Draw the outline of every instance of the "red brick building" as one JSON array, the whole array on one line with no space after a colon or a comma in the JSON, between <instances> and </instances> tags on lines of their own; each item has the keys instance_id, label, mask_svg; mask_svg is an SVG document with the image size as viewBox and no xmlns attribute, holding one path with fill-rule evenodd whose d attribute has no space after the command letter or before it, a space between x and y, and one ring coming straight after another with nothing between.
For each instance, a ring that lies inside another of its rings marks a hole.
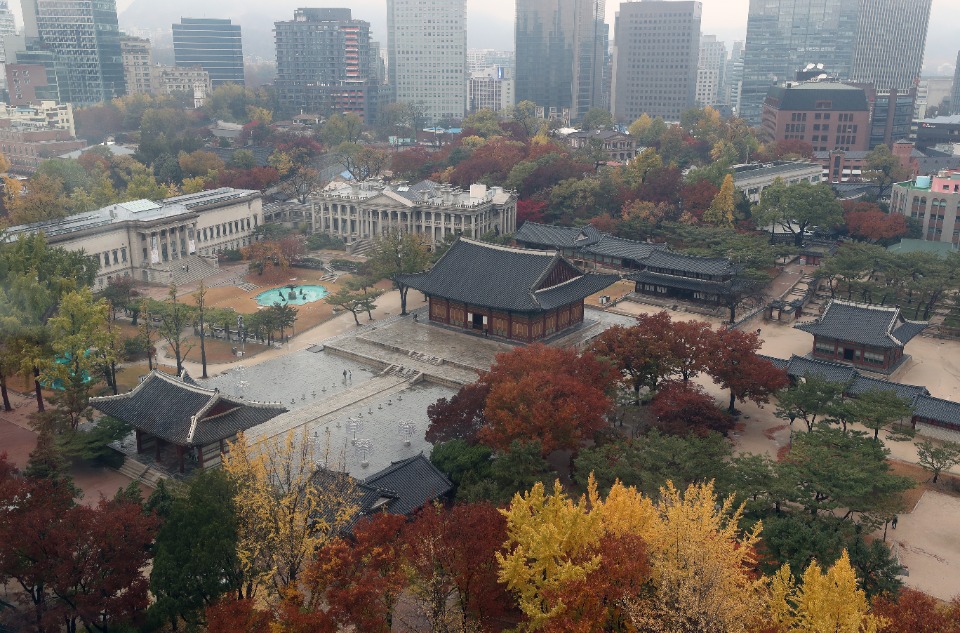
<instances>
[{"instance_id":1,"label":"red brick building","mask_svg":"<svg viewBox=\"0 0 960 633\"><path fill-rule=\"evenodd\" d=\"M395 281L400 285L423 292L429 299L429 321L502 338L527 343L547 339L584 321L584 298L608 287L619 279L618 275L585 273L557 252L526 250L489 244L460 237L428 272L397 275Z\"/></svg>"},{"instance_id":2,"label":"red brick building","mask_svg":"<svg viewBox=\"0 0 960 633\"><path fill-rule=\"evenodd\" d=\"M32 174L42 161L76 150L87 147L87 141L72 137L67 130L44 128L23 128L10 119L0 119L0 151L11 163L11 172L26 174Z\"/></svg>"},{"instance_id":3,"label":"red brick building","mask_svg":"<svg viewBox=\"0 0 960 633\"><path fill-rule=\"evenodd\" d=\"M865 91L861 88L835 82L824 81L775 86L771 88L763 105L761 131L763 141L768 142L796 140L810 143L815 151L829 151L838 149L846 151L868 150L870 141L870 110Z\"/></svg>"}]
</instances>

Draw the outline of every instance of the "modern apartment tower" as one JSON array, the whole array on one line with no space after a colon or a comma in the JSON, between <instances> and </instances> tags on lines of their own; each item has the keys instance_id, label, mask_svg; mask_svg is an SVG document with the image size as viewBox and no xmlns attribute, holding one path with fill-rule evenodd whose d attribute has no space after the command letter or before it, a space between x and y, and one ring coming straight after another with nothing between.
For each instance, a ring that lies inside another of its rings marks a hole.
<instances>
[{"instance_id":1,"label":"modern apartment tower","mask_svg":"<svg viewBox=\"0 0 960 633\"><path fill-rule=\"evenodd\" d=\"M739 115L753 125L760 124L762 107L770 87L794 80L798 71L810 64L822 64L826 73L845 79L849 78L859 29L860 2L853 0L750 0L744 56Z\"/></svg>"},{"instance_id":2,"label":"modern apartment tower","mask_svg":"<svg viewBox=\"0 0 960 633\"><path fill-rule=\"evenodd\" d=\"M172 25L175 66L184 68L199 67L208 72L214 88L227 83L244 84L244 72L240 25L233 25L230 19L190 18L181 18L181 23Z\"/></svg>"},{"instance_id":3,"label":"modern apartment tower","mask_svg":"<svg viewBox=\"0 0 960 633\"><path fill-rule=\"evenodd\" d=\"M732 46L730 56L726 63L725 78L725 87L722 102L727 105L739 116L740 104L740 96L743 73L743 57L744 41L735 41Z\"/></svg>"},{"instance_id":4,"label":"modern apartment tower","mask_svg":"<svg viewBox=\"0 0 960 633\"><path fill-rule=\"evenodd\" d=\"M903 94L916 86L920 76L931 9L932 0L860 0L859 28L851 73L849 79L853 82L873 85L877 92L895 90Z\"/></svg>"},{"instance_id":5,"label":"modern apartment tower","mask_svg":"<svg viewBox=\"0 0 960 633\"><path fill-rule=\"evenodd\" d=\"M612 113L618 122L630 123L645 113L653 117L660 116L669 121L679 121L682 112L694 107L699 56L702 3L698 1L658 1L626 2L622 4L616 18L612 92Z\"/></svg>"},{"instance_id":6,"label":"modern apartment tower","mask_svg":"<svg viewBox=\"0 0 960 633\"><path fill-rule=\"evenodd\" d=\"M152 77L153 70L151 40L130 36L122 36L121 41L121 49L127 94L140 94L153 92Z\"/></svg>"},{"instance_id":7,"label":"modern apartment tower","mask_svg":"<svg viewBox=\"0 0 960 633\"><path fill-rule=\"evenodd\" d=\"M604 22L605 0L517 0L515 40L516 54L516 98L518 102L528 100L543 108L548 118L566 118L564 113L568 112L570 118L579 118L592 107L599 107L603 104L604 66L609 37L607 26Z\"/></svg>"},{"instance_id":8,"label":"modern apartment tower","mask_svg":"<svg viewBox=\"0 0 960 633\"><path fill-rule=\"evenodd\" d=\"M24 19L28 38L32 37L34 29L42 44L42 48L53 55L64 72L63 81L59 88L60 100L79 105L95 104L126 93L115 0L36 0L24 3L24 13L34 12L30 19Z\"/></svg>"},{"instance_id":9,"label":"modern apartment tower","mask_svg":"<svg viewBox=\"0 0 960 633\"><path fill-rule=\"evenodd\" d=\"M378 104L377 99L382 81L379 75L379 52L372 44L369 22L352 19L350 8L302 8L295 10L294 20L275 22L277 66L277 77L274 83L281 110L290 115L306 112L323 114L353 112L369 124L375 122Z\"/></svg>"},{"instance_id":10,"label":"modern apartment tower","mask_svg":"<svg viewBox=\"0 0 960 633\"><path fill-rule=\"evenodd\" d=\"M388 77L394 101L410 104L420 109L428 122L437 123L443 120L458 120L464 117L466 105L466 52L467 48L466 13L466 0L387 0L388 50Z\"/></svg>"}]
</instances>

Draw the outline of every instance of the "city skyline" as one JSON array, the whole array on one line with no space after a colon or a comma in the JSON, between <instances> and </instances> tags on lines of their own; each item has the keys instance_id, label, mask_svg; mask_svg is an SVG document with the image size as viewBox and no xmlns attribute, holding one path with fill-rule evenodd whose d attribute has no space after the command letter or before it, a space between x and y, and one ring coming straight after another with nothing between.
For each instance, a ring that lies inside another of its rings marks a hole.
<instances>
[{"instance_id":1,"label":"city skyline","mask_svg":"<svg viewBox=\"0 0 960 633\"><path fill-rule=\"evenodd\" d=\"M133 26L149 28L153 23L136 24L130 20L145 11L162 12L180 17L234 17L244 28L245 50L255 51L259 47L269 50L273 48L273 40L268 34L258 35L254 27L285 18L302 6L321 7L339 7L345 4L334 0L306 3L301 0L279 1L266 9L261 3L212 0L205 2L201 11L185 0L175 0L163 3L153 3L148 0L118 0L121 28ZM513 50L515 0L468 0L468 47ZM953 36L951 5L956 0L933 0L923 71L925 75L953 75L959 45ZM728 44L745 38L749 0L704 0L702 33L715 35ZM371 22L372 36L383 45L386 41L386 4L381 0L354 0L349 4L355 18ZM620 2L606 2L606 22L612 27ZM18 26L23 24L19 2L13 1L11 8L17 16ZM254 41L256 37L264 38L263 42Z\"/></svg>"}]
</instances>

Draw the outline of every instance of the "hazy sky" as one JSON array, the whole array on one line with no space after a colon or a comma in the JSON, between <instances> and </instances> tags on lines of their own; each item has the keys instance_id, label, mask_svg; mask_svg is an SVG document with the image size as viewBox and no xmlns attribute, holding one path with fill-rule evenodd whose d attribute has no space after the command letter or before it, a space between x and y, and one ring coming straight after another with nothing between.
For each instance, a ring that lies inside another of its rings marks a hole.
<instances>
[{"instance_id":1,"label":"hazy sky","mask_svg":"<svg viewBox=\"0 0 960 633\"><path fill-rule=\"evenodd\" d=\"M244 33L265 40L250 48L268 52L272 49L269 32L273 20L291 19L295 8L303 6L335 7L349 6L353 11L353 17L371 22L374 37L386 46L386 0L258 0L147 0L118 0L121 28L129 23L121 13L133 3L152 8L154 14L164 11L194 17L232 17L244 26ZM513 49L513 32L515 0L468 0L468 14L469 48ZM957 36L956 22L960 14L960 0L933 0L924 67L925 74L952 74L960 42ZM702 32L717 36L728 43L745 37L749 0L703 0ZM607 21L612 33L615 14L620 4L617 0L606 0ZM155 25L177 21L166 14ZM13 0L13 10L19 14L19 1ZM134 26L149 28L152 24ZM244 48L249 47L245 36Z\"/></svg>"}]
</instances>

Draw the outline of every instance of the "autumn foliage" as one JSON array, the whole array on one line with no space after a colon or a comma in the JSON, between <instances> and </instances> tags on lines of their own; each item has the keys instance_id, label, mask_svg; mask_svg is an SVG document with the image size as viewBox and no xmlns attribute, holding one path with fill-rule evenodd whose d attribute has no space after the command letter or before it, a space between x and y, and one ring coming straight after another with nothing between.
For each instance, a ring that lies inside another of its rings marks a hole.
<instances>
[{"instance_id":1,"label":"autumn foliage","mask_svg":"<svg viewBox=\"0 0 960 633\"><path fill-rule=\"evenodd\" d=\"M725 434L734 427L734 418L717 407L715 399L704 391L699 385L677 381L671 381L661 385L651 404L651 409L657 417L657 428L666 433L680 435L691 433L705 435L712 431Z\"/></svg>"},{"instance_id":2,"label":"autumn foliage","mask_svg":"<svg viewBox=\"0 0 960 633\"><path fill-rule=\"evenodd\" d=\"M497 355L496 361L489 371L484 373L478 382L489 389L484 408L485 423L477 434L480 441L496 449L506 450L513 440L528 441L533 438L539 439L544 455L561 448L576 449L595 432L605 427L607 423L604 417L611 403L607 393L612 384L613 376L609 366L597 360L591 352L580 354L572 350L535 344Z\"/></svg>"},{"instance_id":3,"label":"autumn foliage","mask_svg":"<svg viewBox=\"0 0 960 633\"><path fill-rule=\"evenodd\" d=\"M895 213L886 213L875 204L855 202L853 203L844 203L845 222L850 235L856 239L872 243L889 240L905 235L908 230L905 216Z\"/></svg>"}]
</instances>

